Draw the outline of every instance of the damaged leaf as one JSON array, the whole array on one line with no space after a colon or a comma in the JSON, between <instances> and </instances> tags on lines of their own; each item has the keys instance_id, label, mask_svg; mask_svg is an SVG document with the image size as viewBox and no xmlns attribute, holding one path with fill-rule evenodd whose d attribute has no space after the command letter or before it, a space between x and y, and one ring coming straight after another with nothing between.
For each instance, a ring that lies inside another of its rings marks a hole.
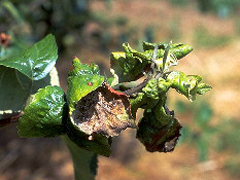
<instances>
[{"instance_id":1,"label":"damaged leaf","mask_svg":"<svg viewBox=\"0 0 240 180\"><path fill-rule=\"evenodd\" d=\"M130 103L127 96L124 94L116 91L109 87L104 81L104 77L99 75L99 68L94 64L86 65L88 64L81 64L79 59L75 58L73 62L73 67L68 76L68 86L69 84L67 95L70 111L70 117L67 123L67 127L68 129L67 134L70 139L79 146L87 150L89 150L102 155L109 156L110 152L111 137L119 135L120 132L128 127L133 127L134 123L130 109Z\"/></svg>"},{"instance_id":2,"label":"damaged leaf","mask_svg":"<svg viewBox=\"0 0 240 180\"><path fill-rule=\"evenodd\" d=\"M69 72L68 77L68 84L67 97L70 108L70 115L74 109L76 104L80 99L88 94L93 91L100 86L101 86L104 80L104 77L99 75L99 67L94 64L86 65L88 64L81 64L80 60L76 57L73 61L73 66L71 71Z\"/></svg>"},{"instance_id":3,"label":"damaged leaf","mask_svg":"<svg viewBox=\"0 0 240 180\"><path fill-rule=\"evenodd\" d=\"M173 151L175 147L180 134L181 125L176 118L174 118L173 114L172 116L168 109L164 108L162 103L157 104L153 109L149 109L145 110L143 117L138 124L138 128L136 136L149 152L169 152Z\"/></svg>"},{"instance_id":4,"label":"damaged leaf","mask_svg":"<svg viewBox=\"0 0 240 180\"><path fill-rule=\"evenodd\" d=\"M130 103L127 96L112 89L105 83L104 84L84 97L77 103L76 108L73 112L72 117L75 125L83 132L89 135L96 134L101 134L108 137L118 136L121 131L129 127L132 128L134 127L134 122L131 115L130 107Z\"/></svg>"}]
</instances>

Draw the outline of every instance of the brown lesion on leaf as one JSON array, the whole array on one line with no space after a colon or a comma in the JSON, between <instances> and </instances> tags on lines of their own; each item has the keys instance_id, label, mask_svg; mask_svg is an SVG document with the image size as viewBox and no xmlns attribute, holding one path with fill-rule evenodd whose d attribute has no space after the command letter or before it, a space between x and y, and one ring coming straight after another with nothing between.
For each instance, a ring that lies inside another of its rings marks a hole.
<instances>
[{"instance_id":1,"label":"brown lesion on leaf","mask_svg":"<svg viewBox=\"0 0 240 180\"><path fill-rule=\"evenodd\" d=\"M145 147L147 151L152 152L172 152L174 149L180 136L180 131L182 127L180 123L174 116L167 112L165 108L161 108L160 107L156 108L159 109L160 113L158 117L156 116L156 112L150 111L145 111L143 118L142 118L138 124L138 130L136 136ZM167 110L170 112L172 111Z\"/></svg>"},{"instance_id":2,"label":"brown lesion on leaf","mask_svg":"<svg viewBox=\"0 0 240 180\"><path fill-rule=\"evenodd\" d=\"M170 130L165 127L167 129L161 128L159 129L158 133L154 134L150 142L143 142L147 151L152 152L163 152L167 153L168 152L172 152L174 149L177 143L179 136L180 138L180 133L181 125L179 124L174 124L171 130L172 131L174 132L172 134L168 134ZM168 128L170 128L169 126Z\"/></svg>"},{"instance_id":3,"label":"brown lesion on leaf","mask_svg":"<svg viewBox=\"0 0 240 180\"><path fill-rule=\"evenodd\" d=\"M127 128L133 128L135 127L133 118L131 114L131 108L130 103L127 96L114 90L105 83L104 84L84 97L76 104L75 110L72 115L75 125L77 125L81 131L91 136L93 134L100 134L104 135L108 137L118 136L121 131Z\"/></svg>"}]
</instances>

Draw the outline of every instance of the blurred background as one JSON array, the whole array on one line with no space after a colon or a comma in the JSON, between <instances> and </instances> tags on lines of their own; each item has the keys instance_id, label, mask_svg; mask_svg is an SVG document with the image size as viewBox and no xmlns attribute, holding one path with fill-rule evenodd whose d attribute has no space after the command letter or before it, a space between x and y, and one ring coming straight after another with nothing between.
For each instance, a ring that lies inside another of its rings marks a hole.
<instances>
[{"instance_id":1,"label":"blurred background","mask_svg":"<svg viewBox=\"0 0 240 180\"><path fill-rule=\"evenodd\" d=\"M191 103L174 91L169 92L169 107L175 110L176 117L181 121L184 127L177 148L171 153L152 153L146 152L144 147L135 139L135 131L128 130L113 140L113 152L111 158L99 157L99 166L97 180L111 179L116 180L143 180L147 179L154 180L164 179L169 180L211 180L240 179L240 89L240 39L240 0L151 0L147 1L141 0L64 0L60 1L54 0L0 0L0 33L5 33L11 36L9 47L19 49L38 41L49 33L55 34L59 49L59 59L57 63L61 84L66 92L67 87L66 78L74 56L79 57L83 63L94 62L100 66L102 74L109 75L109 52L114 51L122 51L122 42L129 42L136 49L141 50L141 41L158 42L181 42L193 45L194 51L180 61L177 69L188 74L198 74L203 76L205 82L212 85L213 89L203 97L199 96L196 102ZM38 139L21 139L17 136L16 125L14 124L0 129L0 180L64 180L73 179L73 169L70 156L67 149L60 138Z\"/></svg>"}]
</instances>

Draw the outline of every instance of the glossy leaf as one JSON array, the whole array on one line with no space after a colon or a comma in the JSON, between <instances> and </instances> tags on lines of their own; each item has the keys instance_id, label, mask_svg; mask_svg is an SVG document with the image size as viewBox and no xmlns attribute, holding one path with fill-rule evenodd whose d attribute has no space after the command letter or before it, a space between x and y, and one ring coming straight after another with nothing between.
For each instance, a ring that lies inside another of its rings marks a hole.
<instances>
[{"instance_id":1,"label":"glossy leaf","mask_svg":"<svg viewBox=\"0 0 240 180\"><path fill-rule=\"evenodd\" d=\"M151 79L147 84L142 90L146 95L152 99L159 99L166 94L166 93L169 89L171 85L171 83L167 82L167 81L160 77L161 78L156 79L156 78Z\"/></svg>"},{"instance_id":2,"label":"glossy leaf","mask_svg":"<svg viewBox=\"0 0 240 180\"><path fill-rule=\"evenodd\" d=\"M6 59L0 60L0 65L7 66L5 67L13 68L24 74L28 77L33 80L38 80L43 78L51 71L55 64L58 56L57 53L57 47L54 36L53 35L49 35L42 40L36 43L30 48L25 50L20 54L14 57L11 57Z\"/></svg>"},{"instance_id":3,"label":"glossy leaf","mask_svg":"<svg viewBox=\"0 0 240 180\"><path fill-rule=\"evenodd\" d=\"M26 107L24 111L24 115L20 118L18 126L19 136L24 137L52 137L62 135L65 131L62 123L63 113L63 108L65 103L63 90L57 86L46 86L45 88L39 89L37 93L33 97L31 103Z\"/></svg>"}]
</instances>

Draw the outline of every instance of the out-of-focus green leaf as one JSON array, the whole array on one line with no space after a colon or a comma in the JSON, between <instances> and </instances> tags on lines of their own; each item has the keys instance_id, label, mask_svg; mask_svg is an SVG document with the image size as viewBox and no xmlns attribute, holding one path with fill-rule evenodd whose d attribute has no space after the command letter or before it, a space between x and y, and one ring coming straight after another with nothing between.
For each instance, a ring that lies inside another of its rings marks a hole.
<instances>
[{"instance_id":1,"label":"out-of-focus green leaf","mask_svg":"<svg viewBox=\"0 0 240 180\"><path fill-rule=\"evenodd\" d=\"M211 120L211 119L213 115L213 111L211 107L210 108L209 104L205 103L202 103L196 112L195 117L196 118L194 118L197 125L203 128L207 126Z\"/></svg>"},{"instance_id":2,"label":"out-of-focus green leaf","mask_svg":"<svg viewBox=\"0 0 240 180\"><path fill-rule=\"evenodd\" d=\"M46 86L45 88L39 89L37 93L33 97L31 103L25 108L23 116L20 118L18 126L19 136L24 137L51 137L58 136L64 133L64 128L62 123L63 111L64 104L66 103L64 99L64 92L60 87L56 86Z\"/></svg>"},{"instance_id":3,"label":"out-of-focus green leaf","mask_svg":"<svg viewBox=\"0 0 240 180\"><path fill-rule=\"evenodd\" d=\"M188 105L182 101L181 100L177 100L175 103L175 108L173 109L175 109L180 113L187 113L189 109Z\"/></svg>"},{"instance_id":4,"label":"out-of-focus green leaf","mask_svg":"<svg viewBox=\"0 0 240 180\"><path fill-rule=\"evenodd\" d=\"M153 109L149 109L145 110L143 117L140 121L138 125L137 136L141 143L143 143L146 149L151 152L159 151L160 152L169 152L173 151L176 145L178 139L180 135L180 132L181 126L177 119L175 119L173 115L170 115L166 114L165 109L163 106L164 103L160 101Z\"/></svg>"},{"instance_id":5,"label":"out-of-focus green leaf","mask_svg":"<svg viewBox=\"0 0 240 180\"><path fill-rule=\"evenodd\" d=\"M182 144L184 142L190 142L192 139L192 133L193 135L191 128L186 124L184 124L182 128L180 134L181 134L180 138L179 136L178 145Z\"/></svg>"},{"instance_id":6,"label":"out-of-focus green leaf","mask_svg":"<svg viewBox=\"0 0 240 180\"><path fill-rule=\"evenodd\" d=\"M10 13L18 23L23 23L24 21L19 12L12 2L10 1L4 1L0 3L2 4L1 5L9 11Z\"/></svg>"},{"instance_id":7,"label":"out-of-focus green leaf","mask_svg":"<svg viewBox=\"0 0 240 180\"><path fill-rule=\"evenodd\" d=\"M200 138L196 141L195 142L198 149L198 160L201 162L206 161L208 158L208 142L207 140L203 138Z\"/></svg>"},{"instance_id":8,"label":"out-of-focus green leaf","mask_svg":"<svg viewBox=\"0 0 240 180\"><path fill-rule=\"evenodd\" d=\"M5 67L13 68L19 71L27 76L31 79L34 80L38 80L43 78L51 71L55 64L58 56L57 53L57 47L54 36L53 35L49 35L46 37L32 46L32 47L24 51L20 54L14 57L7 58L0 61L0 65L7 66Z\"/></svg>"},{"instance_id":9,"label":"out-of-focus green leaf","mask_svg":"<svg viewBox=\"0 0 240 180\"><path fill-rule=\"evenodd\" d=\"M66 136L63 137L68 147L71 154L74 167L75 180L95 180L95 177L97 173L97 169L98 167L97 162L98 164L97 156L95 153L83 149L78 146Z\"/></svg>"}]
</instances>

